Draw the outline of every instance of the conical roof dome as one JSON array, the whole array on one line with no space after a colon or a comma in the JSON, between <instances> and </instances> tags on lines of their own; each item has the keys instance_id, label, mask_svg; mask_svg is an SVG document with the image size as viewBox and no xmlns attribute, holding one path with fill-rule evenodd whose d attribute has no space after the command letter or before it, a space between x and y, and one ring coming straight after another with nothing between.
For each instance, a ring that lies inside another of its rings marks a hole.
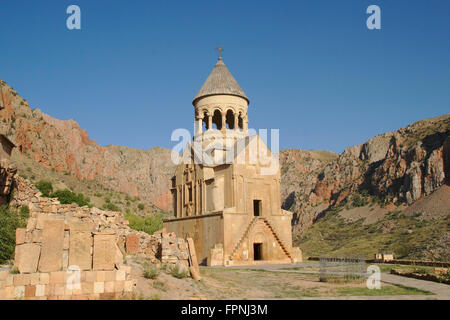
<instances>
[{"instance_id":1,"label":"conical roof dome","mask_svg":"<svg viewBox=\"0 0 450 320\"><path fill-rule=\"evenodd\" d=\"M249 103L249 98L245 94L227 68L224 63L220 56L217 62L210 74L201 88L193 100L193 105L199 99L206 96L215 95L220 95L222 94L238 96L244 98Z\"/></svg>"}]
</instances>

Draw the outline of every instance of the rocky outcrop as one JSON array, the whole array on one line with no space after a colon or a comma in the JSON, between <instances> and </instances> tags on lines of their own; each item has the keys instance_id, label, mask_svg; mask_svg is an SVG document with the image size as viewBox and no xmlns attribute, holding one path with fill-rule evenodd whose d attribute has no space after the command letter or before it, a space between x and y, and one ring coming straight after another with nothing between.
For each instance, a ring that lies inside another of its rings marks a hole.
<instances>
[{"instance_id":1,"label":"rocky outcrop","mask_svg":"<svg viewBox=\"0 0 450 320\"><path fill-rule=\"evenodd\" d=\"M68 173L79 179L96 180L105 187L126 193L132 196L139 196L142 200L155 205L162 209L166 210L171 208L170 180L175 168L171 161L170 150L157 147L146 150L117 146L99 146L95 141L90 139L86 131L80 128L75 120L59 120L43 113L38 109L31 110L26 100L18 96L17 92L1 80L4 109L0 111L0 132L4 132L9 137L14 139L20 152L40 164L48 168L52 168L60 172Z\"/></svg>"},{"instance_id":2,"label":"rocky outcrop","mask_svg":"<svg viewBox=\"0 0 450 320\"><path fill-rule=\"evenodd\" d=\"M396 203L400 202L410 205L422 197L430 194L446 182L450 176L449 166L450 148L450 113L443 116L420 121L392 133L386 133L373 138L361 145L349 147L338 157L326 164L318 175L314 185L309 184L306 189L301 184L295 189L304 194L290 203L291 210L298 214L296 224L299 231L305 231L323 211L333 206L338 206L346 201L355 194L363 192L377 197L387 203L392 202ZM308 177L308 181L315 181L314 177Z\"/></svg>"}]
</instances>

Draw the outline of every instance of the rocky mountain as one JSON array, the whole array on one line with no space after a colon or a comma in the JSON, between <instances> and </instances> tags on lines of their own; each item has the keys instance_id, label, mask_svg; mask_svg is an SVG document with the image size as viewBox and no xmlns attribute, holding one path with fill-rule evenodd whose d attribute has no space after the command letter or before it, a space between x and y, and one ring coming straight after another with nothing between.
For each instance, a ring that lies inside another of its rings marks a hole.
<instances>
[{"instance_id":1,"label":"rocky mountain","mask_svg":"<svg viewBox=\"0 0 450 320\"><path fill-rule=\"evenodd\" d=\"M27 101L19 96L16 91L1 80L0 83L2 96L0 102L4 109L0 111L0 132L5 134L16 143L18 149L22 154L43 166L68 174L82 180L95 180L105 187L134 196L139 196L142 200L155 205L162 209L166 210L171 208L170 178L175 170L170 159L171 150L157 147L146 150L136 149L119 146L99 146L95 141L90 139L88 133L84 130L73 120L60 120L53 118L37 109L31 110Z\"/></svg>"},{"instance_id":2,"label":"rocky mountain","mask_svg":"<svg viewBox=\"0 0 450 320\"><path fill-rule=\"evenodd\" d=\"M311 174L302 177L303 181L299 182L296 177L292 178L292 174L285 175L293 168L283 170L282 180L285 189L291 190L284 203L284 208L295 213L295 227L299 233L307 230L326 210L346 204L364 205L360 200L368 197L377 198L382 205L392 204L408 206L425 196L429 195L450 179L450 113L442 116L419 121L397 131L385 133L375 137L363 144L347 148L343 153L320 168L320 164L316 163L311 165ZM285 159L282 164L292 167L295 162L290 155L289 160ZM300 159L302 166L304 161Z\"/></svg>"}]
</instances>

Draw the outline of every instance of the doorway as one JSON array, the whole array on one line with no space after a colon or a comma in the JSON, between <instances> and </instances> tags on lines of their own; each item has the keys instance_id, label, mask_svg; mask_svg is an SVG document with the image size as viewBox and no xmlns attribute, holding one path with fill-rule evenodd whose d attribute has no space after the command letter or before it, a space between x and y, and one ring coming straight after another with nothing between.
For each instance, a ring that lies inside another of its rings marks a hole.
<instances>
[{"instance_id":1,"label":"doorway","mask_svg":"<svg viewBox=\"0 0 450 320\"><path fill-rule=\"evenodd\" d=\"M253 200L253 206L254 212L254 216L260 216L261 212L261 200Z\"/></svg>"},{"instance_id":2,"label":"doorway","mask_svg":"<svg viewBox=\"0 0 450 320\"><path fill-rule=\"evenodd\" d=\"M259 260L263 260L262 257L262 243L254 243L253 246L254 255L254 259L255 261Z\"/></svg>"}]
</instances>

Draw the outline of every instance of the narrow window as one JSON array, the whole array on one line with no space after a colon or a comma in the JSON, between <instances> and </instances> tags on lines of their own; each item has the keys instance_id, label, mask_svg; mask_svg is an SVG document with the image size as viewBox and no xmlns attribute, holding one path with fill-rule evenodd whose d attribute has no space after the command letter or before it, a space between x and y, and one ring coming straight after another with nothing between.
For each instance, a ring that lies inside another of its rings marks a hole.
<instances>
[{"instance_id":1,"label":"narrow window","mask_svg":"<svg viewBox=\"0 0 450 320\"><path fill-rule=\"evenodd\" d=\"M254 216L260 216L261 212L261 200L253 200Z\"/></svg>"}]
</instances>

